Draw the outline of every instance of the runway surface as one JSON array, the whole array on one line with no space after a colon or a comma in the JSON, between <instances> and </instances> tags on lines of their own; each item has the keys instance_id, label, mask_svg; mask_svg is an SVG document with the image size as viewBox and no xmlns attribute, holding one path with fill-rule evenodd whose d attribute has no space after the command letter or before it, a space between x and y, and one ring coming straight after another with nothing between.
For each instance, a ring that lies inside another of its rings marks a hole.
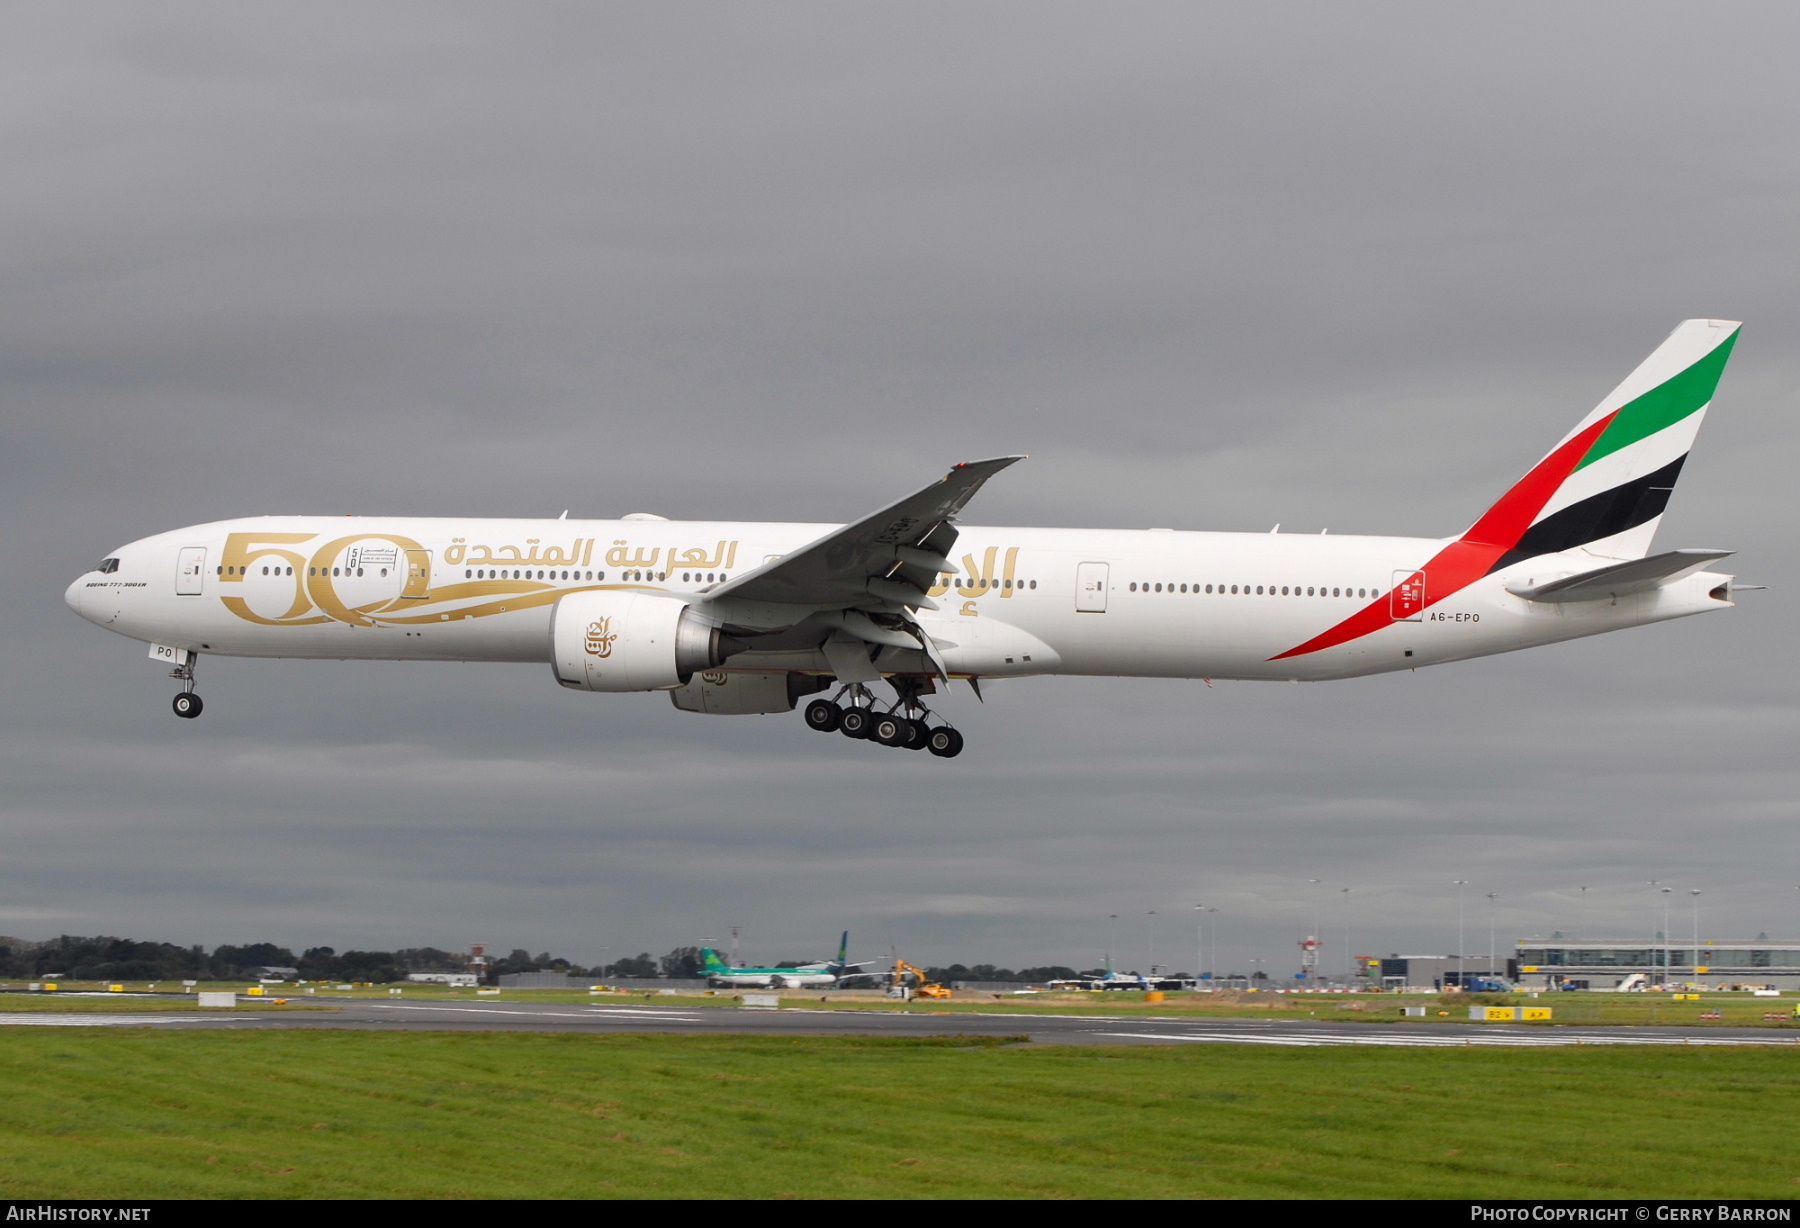
<instances>
[{"instance_id":1,"label":"runway surface","mask_svg":"<svg viewBox=\"0 0 1800 1228\"><path fill-rule=\"evenodd\" d=\"M330 1028L384 1031L529 1031L582 1033L637 1032L711 1034L939 1036L954 1035L1024 1037L1041 1044L1126 1045L1244 1044L1305 1047L1359 1045L1416 1047L1614 1045L1800 1045L1800 1033L1772 1029L1652 1027L1536 1027L1426 1022L1408 1025L1259 1019L1196 1019L1188 1017L954 1013L811 1009L695 1008L577 1003L540 1005L524 1002L407 1002L308 998L308 1004L332 1009L291 1012L219 1011L168 1013L0 1013L0 1026L154 1027L161 1029L285 1030Z\"/></svg>"}]
</instances>

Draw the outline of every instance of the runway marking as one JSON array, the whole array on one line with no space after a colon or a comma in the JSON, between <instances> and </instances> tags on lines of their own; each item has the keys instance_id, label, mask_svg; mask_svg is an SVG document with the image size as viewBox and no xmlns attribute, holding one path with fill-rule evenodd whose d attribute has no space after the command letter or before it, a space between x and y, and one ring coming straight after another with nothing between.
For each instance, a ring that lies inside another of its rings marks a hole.
<instances>
[{"instance_id":1,"label":"runway marking","mask_svg":"<svg viewBox=\"0 0 1800 1228\"><path fill-rule=\"evenodd\" d=\"M695 1014L643 1008L592 1008L575 1011L555 1011L515 1007L465 1007L408 1005L377 1003L369 1005L371 1009L448 1013L472 1013L501 1018L572 1018L619 1017L648 1019L660 1022L700 1022Z\"/></svg>"},{"instance_id":2,"label":"runway marking","mask_svg":"<svg viewBox=\"0 0 1800 1228\"><path fill-rule=\"evenodd\" d=\"M1446 1036L1393 1033L1366 1034L1314 1033L1249 1034L1236 1032L1190 1033L1102 1032L1096 1035L1115 1038L1180 1042L1297 1046L1301 1047L1370 1045L1403 1047L1521 1046L1526 1047L1624 1045L1704 1046L1757 1045L1795 1045L1792 1039L1728 1037L1598 1035L1526 1035L1498 1033Z\"/></svg>"},{"instance_id":3,"label":"runway marking","mask_svg":"<svg viewBox=\"0 0 1800 1228\"><path fill-rule=\"evenodd\" d=\"M173 1023L228 1023L234 1021L233 1017L222 1015L198 1015L174 1014L158 1015L90 1014L58 1014L8 1013L0 1015L0 1026L138 1026Z\"/></svg>"}]
</instances>

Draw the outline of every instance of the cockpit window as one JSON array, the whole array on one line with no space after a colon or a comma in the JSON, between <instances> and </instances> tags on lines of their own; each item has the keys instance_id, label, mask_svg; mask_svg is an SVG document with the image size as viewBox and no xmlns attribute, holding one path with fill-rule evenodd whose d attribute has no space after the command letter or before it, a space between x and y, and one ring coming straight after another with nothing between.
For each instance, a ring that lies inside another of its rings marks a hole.
<instances>
[{"instance_id":1,"label":"cockpit window","mask_svg":"<svg viewBox=\"0 0 1800 1228\"><path fill-rule=\"evenodd\" d=\"M110 574L115 573L119 569L120 561L118 558L106 558L100 563L97 569L100 574Z\"/></svg>"}]
</instances>

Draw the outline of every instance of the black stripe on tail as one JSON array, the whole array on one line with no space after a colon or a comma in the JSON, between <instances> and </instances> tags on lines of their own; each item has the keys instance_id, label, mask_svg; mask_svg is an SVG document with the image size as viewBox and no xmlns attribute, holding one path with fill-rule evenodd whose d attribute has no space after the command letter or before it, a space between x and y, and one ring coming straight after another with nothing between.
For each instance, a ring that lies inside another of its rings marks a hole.
<instances>
[{"instance_id":1,"label":"black stripe on tail","mask_svg":"<svg viewBox=\"0 0 1800 1228\"><path fill-rule=\"evenodd\" d=\"M1685 460L1685 455L1658 470L1565 507L1532 525L1515 545L1490 568L1488 575L1529 558L1564 551L1635 528L1663 514Z\"/></svg>"}]
</instances>

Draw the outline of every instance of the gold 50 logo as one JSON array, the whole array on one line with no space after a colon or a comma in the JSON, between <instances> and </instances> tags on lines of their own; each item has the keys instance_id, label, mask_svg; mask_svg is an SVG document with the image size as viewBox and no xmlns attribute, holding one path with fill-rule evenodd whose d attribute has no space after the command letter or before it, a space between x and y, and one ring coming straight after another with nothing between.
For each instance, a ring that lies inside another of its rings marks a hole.
<instances>
[{"instance_id":1,"label":"gold 50 logo","mask_svg":"<svg viewBox=\"0 0 1800 1228\"><path fill-rule=\"evenodd\" d=\"M263 569L286 582L280 592L292 592L288 607L278 612L257 612L246 597L225 594L223 602L236 616L261 625L296 626L337 622L366 627L378 626L377 617L396 609L415 608L430 595L430 553L409 537L382 533L350 535L327 542L307 554L295 548L317 540L318 534L272 532L228 534L216 579L224 586L240 585L254 574L261 588ZM344 595L345 590L367 598L353 605Z\"/></svg>"},{"instance_id":2,"label":"gold 50 logo","mask_svg":"<svg viewBox=\"0 0 1800 1228\"><path fill-rule=\"evenodd\" d=\"M610 630L611 616L601 618L588 624L584 638L585 651L590 655L600 658L609 657L618 636Z\"/></svg>"}]
</instances>

